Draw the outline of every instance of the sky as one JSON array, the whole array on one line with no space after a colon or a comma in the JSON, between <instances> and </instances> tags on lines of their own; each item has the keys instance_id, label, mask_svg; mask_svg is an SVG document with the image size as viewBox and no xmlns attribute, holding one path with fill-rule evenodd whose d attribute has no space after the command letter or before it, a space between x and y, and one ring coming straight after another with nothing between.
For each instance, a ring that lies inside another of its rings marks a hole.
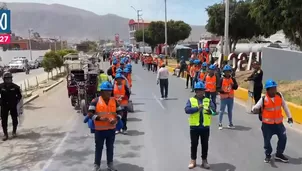
<instances>
[{"instance_id":1,"label":"sky","mask_svg":"<svg viewBox=\"0 0 302 171\"><path fill-rule=\"evenodd\" d=\"M132 6L138 10L142 10L142 18L147 21L158 20L164 20L165 15L164 12L164 0L6 0L7 3L12 2L29 2L51 4L56 3L70 6L90 11L100 15L104 15L109 13L118 15L127 18L137 18L136 11L130 6ZM208 17L205 8L215 3L223 1L221 0L167 0L167 18L175 20L182 20L187 23L193 25L205 25L207 21Z\"/></svg>"}]
</instances>

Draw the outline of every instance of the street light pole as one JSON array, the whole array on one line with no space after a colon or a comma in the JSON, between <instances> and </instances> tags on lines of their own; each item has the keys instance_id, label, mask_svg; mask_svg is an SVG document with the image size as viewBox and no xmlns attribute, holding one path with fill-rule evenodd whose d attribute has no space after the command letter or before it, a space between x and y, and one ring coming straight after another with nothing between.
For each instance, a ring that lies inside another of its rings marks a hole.
<instances>
[{"instance_id":1,"label":"street light pole","mask_svg":"<svg viewBox=\"0 0 302 171\"><path fill-rule=\"evenodd\" d=\"M31 39L31 34L33 30L32 29L28 29L29 39L29 48L30 56L30 60L32 60L32 52Z\"/></svg>"},{"instance_id":2,"label":"street light pole","mask_svg":"<svg viewBox=\"0 0 302 171\"><path fill-rule=\"evenodd\" d=\"M167 60L168 52L166 51L168 51L167 44L168 39L167 28L167 0L164 0L165 4L165 54ZM168 65L168 61L166 60L166 65Z\"/></svg>"},{"instance_id":3,"label":"street light pole","mask_svg":"<svg viewBox=\"0 0 302 171\"><path fill-rule=\"evenodd\" d=\"M226 60L226 59L229 54L229 6L230 0L225 0L225 22L224 37L224 60Z\"/></svg>"}]
</instances>

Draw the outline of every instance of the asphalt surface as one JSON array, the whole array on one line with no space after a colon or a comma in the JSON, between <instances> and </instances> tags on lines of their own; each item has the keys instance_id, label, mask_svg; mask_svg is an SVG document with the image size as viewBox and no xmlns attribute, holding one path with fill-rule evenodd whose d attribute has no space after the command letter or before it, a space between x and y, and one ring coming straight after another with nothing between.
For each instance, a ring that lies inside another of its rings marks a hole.
<instances>
[{"instance_id":1,"label":"asphalt surface","mask_svg":"<svg viewBox=\"0 0 302 171\"><path fill-rule=\"evenodd\" d=\"M23 80L31 78L35 76L43 73L44 71L44 69L43 68L39 68L37 69L31 69L29 74L25 74L25 72L21 72L13 73L13 81L16 83L22 82ZM1 80L0 78L0 83L3 82L2 78Z\"/></svg>"},{"instance_id":2,"label":"asphalt surface","mask_svg":"<svg viewBox=\"0 0 302 171\"><path fill-rule=\"evenodd\" d=\"M146 71L138 64L134 64L133 71L133 94L131 98L134 103L135 113L128 114L128 135L117 135L115 145L115 164L119 171L181 171L188 170L187 166L190 160L190 142L187 116L184 112L185 103L193 94L186 90L184 80L171 76L170 80L169 100L159 101L159 88L156 84L156 74ZM92 169L94 160L94 138L89 132L87 125L83 123L83 117L72 108L68 99L65 84L59 86L25 107L26 116L21 129L19 138L5 142L0 142L0 171L6 171L88 171ZM218 130L218 118L214 117L212 122L210 139L209 156L208 160L211 165L211 170L218 171L302 171L302 152L301 148L302 140L301 133L287 128L288 141L285 153L289 157L290 163L273 162L269 164L263 163L264 155L262 134L260 128L261 124L256 116L247 114L243 106L237 103L234 107L234 123L236 128L232 130L226 129ZM104 152L102 162L105 169L106 156ZM276 148L276 136L272 140L272 146ZM224 122L227 126L227 116L225 115ZM194 171L203 169L196 167Z\"/></svg>"}]
</instances>

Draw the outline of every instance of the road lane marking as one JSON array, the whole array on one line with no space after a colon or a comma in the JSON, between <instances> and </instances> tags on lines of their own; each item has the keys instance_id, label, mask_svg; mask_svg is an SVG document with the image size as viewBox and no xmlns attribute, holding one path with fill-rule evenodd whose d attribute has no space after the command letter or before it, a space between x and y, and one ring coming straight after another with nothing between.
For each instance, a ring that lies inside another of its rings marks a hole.
<instances>
[{"instance_id":1,"label":"road lane marking","mask_svg":"<svg viewBox=\"0 0 302 171\"><path fill-rule=\"evenodd\" d=\"M157 102L162 108L163 109L165 110L165 108L162 103L156 96L153 92L152 94L154 98Z\"/></svg>"}]
</instances>

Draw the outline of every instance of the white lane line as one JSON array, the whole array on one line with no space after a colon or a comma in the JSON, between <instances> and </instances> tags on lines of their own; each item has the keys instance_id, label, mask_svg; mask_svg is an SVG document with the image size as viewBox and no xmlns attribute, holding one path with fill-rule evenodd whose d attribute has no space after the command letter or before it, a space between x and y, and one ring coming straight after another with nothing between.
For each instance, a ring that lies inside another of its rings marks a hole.
<instances>
[{"instance_id":1,"label":"white lane line","mask_svg":"<svg viewBox=\"0 0 302 171\"><path fill-rule=\"evenodd\" d=\"M70 135L71 130L67 132L63 138L59 143L55 150L53 151L53 155L49 158L45 164L42 169L42 171L47 171L48 169L51 165L55 157L58 155L62 148L65 142ZM71 128L73 129L77 123L77 122L80 117L76 116L75 118L72 118L69 120L67 125L72 125ZM73 125L72 123L73 121Z\"/></svg>"},{"instance_id":2,"label":"white lane line","mask_svg":"<svg viewBox=\"0 0 302 171\"><path fill-rule=\"evenodd\" d=\"M133 75L139 80L142 80L142 78L137 75Z\"/></svg>"},{"instance_id":3,"label":"white lane line","mask_svg":"<svg viewBox=\"0 0 302 171\"><path fill-rule=\"evenodd\" d=\"M158 99L154 93L152 93L152 94L154 98L157 102L162 108L163 109L165 110L166 109L163 105L161 101Z\"/></svg>"}]
</instances>

